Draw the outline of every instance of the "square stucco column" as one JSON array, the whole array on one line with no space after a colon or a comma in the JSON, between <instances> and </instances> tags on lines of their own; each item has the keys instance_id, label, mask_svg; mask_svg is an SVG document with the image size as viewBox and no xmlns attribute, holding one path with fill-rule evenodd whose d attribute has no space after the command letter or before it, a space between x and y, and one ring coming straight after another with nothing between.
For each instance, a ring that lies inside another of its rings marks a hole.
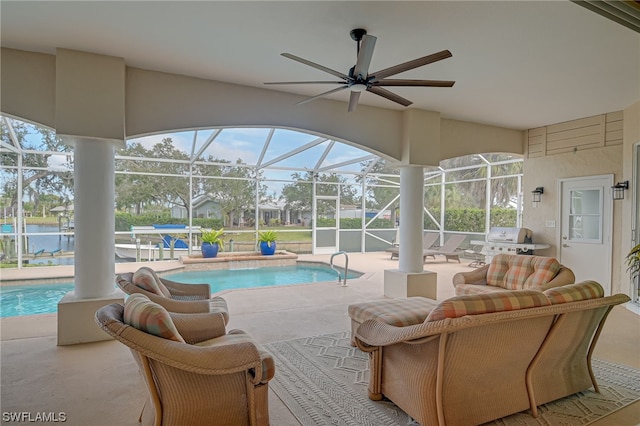
<instances>
[{"instance_id":1,"label":"square stucco column","mask_svg":"<svg viewBox=\"0 0 640 426\"><path fill-rule=\"evenodd\" d=\"M384 271L384 296L392 298L403 298L417 296L433 299L437 299L437 273L430 271L425 271L413 273L409 273L393 269Z\"/></svg>"},{"instance_id":2,"label":"square stucco column","mask_svg":"<svg viewBox=\"0 0 640 426\"><path fill-rule=\"evenodd\" d=\"M125 295L119 289L108 296L104 297L89 299L79 299L74 292L68 292L61 300L58 304L58 329L57 344L61 346L100 341L113 339L112 337L100 329L95 322L94 318L97 310L102 307L112 303L123 303Z\"/></svg>"}]
</instances>

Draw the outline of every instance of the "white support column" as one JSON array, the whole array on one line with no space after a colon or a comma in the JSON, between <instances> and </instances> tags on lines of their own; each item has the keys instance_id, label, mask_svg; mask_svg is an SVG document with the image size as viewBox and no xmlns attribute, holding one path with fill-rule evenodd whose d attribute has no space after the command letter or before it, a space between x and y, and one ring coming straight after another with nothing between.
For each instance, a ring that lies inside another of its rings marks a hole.
<instances>
[{"instance_id":1,"label":"white support column","mask_svg":"<svg viewBox=\"0 0 640 426\"><path fill-rule=\"evenodd\" d=\"M74 146L75 169L74 173L75 205L75 265L74 291L66 294L58 304L58 345L65 345L111 339L108 335L98 328L93 320L96 310L105 305L123 301L123 293L115 289L115 251L114 243L115 227L114 198L115 156L113 143L109 141L84 139L75 141Z\"/></svg>"},{"instance_id":2,"label":"white support column","mask_svg":"<svg viewBox=\"0 0 640 426\"><path fill-rule=\"evenodd\" d=\"M114 291L115 253L114 243L115 227L114 204L115 200L114 183L115 170L114 159L114 148L111 142L95 140L84 140L76 143L74 148L75 158L74 188L75 192L75 294L80 299L98 298L112 295Z\"/></svg>"},{"instance_id":3,"label":"white support column","mask_svg":"<svg viewBox=\"0 0 640 426\"><path fill-rule=\"evenodd\" d=\"M422 244L424 207L424 172L422 167L403 166L400 171L400 230L399 269L385 270L384 281L384 294L388 297L399 298L415 296L437 299L437 273L423 270L423 249Z\"/></svg>"},{"instance_id":4,"label":"white support column","mask_svg":"<svg viewBox=\"0 0 640 426\"><path fill-rule=\"evenodd\" d=\"M422 167L403 166L400 170L400 244L399 269L402 272L413 273L423 271L422 242L423 229L424 183L424 173Z\"/></svg>"}]
</instances>

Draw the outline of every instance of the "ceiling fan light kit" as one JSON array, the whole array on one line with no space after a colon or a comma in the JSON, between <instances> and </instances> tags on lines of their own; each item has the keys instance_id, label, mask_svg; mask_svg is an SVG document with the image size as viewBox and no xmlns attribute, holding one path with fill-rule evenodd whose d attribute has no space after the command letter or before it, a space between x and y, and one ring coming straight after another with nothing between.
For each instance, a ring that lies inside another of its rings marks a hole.
<instances>
[{"instance_id":1,"label":"ceiling fan light kit","mask_svg":"<svg viewBox=\"0 0 640 426\"><path fill-rule=\"evenodd\" d=\"M281 53L285 57L330 74L343 80L340 81L302 81L280 82L269 82L263 83L269 85L304 84L339 84L339 87L302 100L299 104L303 104L327 95L348 89L350 90L350 96L348 109L349 113L355 111L361 93L367 91L407 107L413 103L381 86L408 87L452 87L455 82L443 80L428 80L386 79L397 74L448 58L452 56L450 50L445 50L375 72L369 73L369 67L377 38L367 34L365 29L357 28L350 32L351 38L357 42L357 57L356 64L345 74L288 53Z\"/></svg>"}]
</instances>

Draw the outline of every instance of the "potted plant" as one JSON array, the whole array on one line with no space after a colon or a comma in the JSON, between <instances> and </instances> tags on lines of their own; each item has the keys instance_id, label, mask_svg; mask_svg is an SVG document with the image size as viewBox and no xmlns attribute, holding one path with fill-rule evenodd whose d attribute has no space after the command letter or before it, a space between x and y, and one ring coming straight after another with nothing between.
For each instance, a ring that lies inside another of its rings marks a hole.
<instances>
[{"instance_id":1,"label":"potted plant","mask_svg":"<svg viewBox=\"0 0 640 426\"><path fill-rule=\"evenodd\" d=\"M222 228L218 230L203 230L201 236L201 250L203 258L213 258L217 256L218 250L224 250L224 244L223 246L222 236L224 233L224 229Z\"/></svg>"},{"instance_id":2,"label":"potted plant","mask_svg":"<svg viewBox=\"0 0 640 426\"><path fill-rule=\"evenodd\" d=\"M276 247L277 233L272 230L263 231L258 233L258 240L260 248L262 255L272 255L275 253Z\"/></svg>"}]
</instances>

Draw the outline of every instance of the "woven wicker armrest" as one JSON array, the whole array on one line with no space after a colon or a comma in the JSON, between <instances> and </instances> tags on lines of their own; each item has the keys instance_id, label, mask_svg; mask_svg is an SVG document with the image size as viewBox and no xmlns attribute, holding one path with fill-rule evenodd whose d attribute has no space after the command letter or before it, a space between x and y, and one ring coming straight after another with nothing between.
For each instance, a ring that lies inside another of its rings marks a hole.
<instances>
[{"instance_id":1,"label":"woven wicker armrest","mask_svg":"<svg viewBox=\"0 0 640 426\"><path fill-rule=\"evenodd\" d=\"M358 345L363 344L365 346L375 347L392 345L397 343L404 342L436 336L444 331L451 320L447 319L442 321L432 322L427 322L409 326L399 327L373 320L368 320L362 323L358 329L355 338Z\"/></svg>"},{"instance_id":2,"label":"woven wicker armrest","mask_svg":"<svg viewBox=\"0 0 640 426\"><path fill-rule=\"evenodd\" d=\"M550 281L546 283L541 284L537 286L531 287L528 289L543 292L552 288L562 287L563 286L573 284L575 283L575 276L571 269L562 266L557 275Z\"/></svg>"},{"instance_id":3,"label":"woven wicker armrest","mask_svg":"<svg viewBox=\"0 0 640 426\"><path fill-rule=\"evenodd\" d=\"M177 330L187 343L194 344L215 338L225 334L225 319L222 313L217 312L213 313L177 313L169 312L171 317Z\"/></svg>"},{"instance_id":4,"label":"woven wicker armrest","mask_svg":"<svg viewBox=\"0 0 640 426\"><path fill-rule=\"evenodd\" d=\"M463 284L486 284L486 280L487 272L489 265L488 264L481 267L471 271L466 272L462 272L456 273L453 277L452 281L454 285Z\"/></svg>"},{"instance_id":5,"label":"woven wicker armrest","mask_svg":"<svg viewBox=\"0 0 640 426\"><path fill-rule=\"evenodd\" d=\"M244 331L239 329L229 330L229 335L241 336L248 341L253 343L258 350L261 360L260 369L252 369L254 377L254 383L255 385L267 383L269 381L275 376L275 363L270 353L265 350Z\"/></svg>"},{"instance_id":6,"label":"woven wicker armrest","mask_svg":"<svg viewBox=\"0 0 640 426\"><path fill-rule=\"evenodd\" d=\"M534 289L540 291L544 291L553 288L575 283L575 276L571 269L562 266L557 274L552 280L548 282L535 287Z\"/></svg>"},{"instance_id":7,"label":"woven wicker armrest","mask_svg":"<svg viewBox=\"0 0 640 426\"><path fill-rule=\"evenodd\" d=\"M262 362L261 366L262 368L262 374L260 375L256 374L256 377L260 376L260 383L266 383L274 377L275 373L275 363L270 353L269 353L264 350L259 348L259 350Z\"/></svg>"}]
</instances>

